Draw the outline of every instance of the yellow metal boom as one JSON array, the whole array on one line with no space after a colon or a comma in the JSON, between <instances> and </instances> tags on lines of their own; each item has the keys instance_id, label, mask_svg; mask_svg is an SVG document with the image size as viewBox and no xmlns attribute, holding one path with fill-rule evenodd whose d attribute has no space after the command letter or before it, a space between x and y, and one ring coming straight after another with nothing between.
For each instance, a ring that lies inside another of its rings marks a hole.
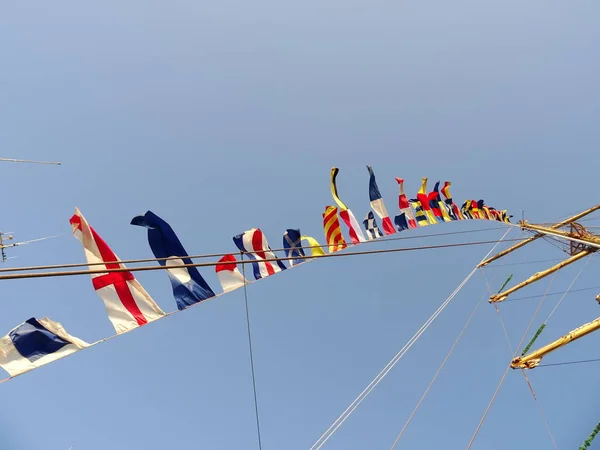
<instances>
[{"instance_id":1,"label":"yellow metal boom","mask_svg":"<svg viewBox=\"0 0 600 450\"><path fill-rule=\"evenodd\" d=\"M573 263L596 251L596 249L586 249L575 255L546 270L536 273L528 279L514 286L503 292L490 296L489 303L498 303L504 301L509 295L522 288L557 271L568 265Z\"/></svg>"},{"instance_id":2,"label":"yellow metal boom","mask_svg":"<svg viewBox=\"0 0 600 450\"><path fill-rule=\"evenodd\" d=\"M569 232L541 226L530 224L525 221L520 222L521 228L537 231L541 235L551 235L563 238L569 241L578 243L577 252L573 254L572 248L572 256L561 262L543 271L536 273L526 280L512 287L505 291L490 296L489 303L503 302L512 293L569 265L599 250L600 248L600 237L588 232L583 226L577 225L577 231L573 231Z\"/></svg>"},{"instance_id":3,"label":"yellow metal boom","mask_svg":"<svg viewBox=\"0 0 600 450\"><path fill-rule=\"evenodd\" d=\"M543 236L545 234L539 233L535 235L483 261L477 266L478 268L483 267L500 258L522 247L527 244L532 242ZM600 209L600 204L599 204L567 219L551 226L550 229L554 230L560 228L573 222Z\"/></svg>"},{"instance_id":4,"label":"yellow metal boom","mask_svg":"<svg viewBox=\"0 0 600 450\"><path fill-rule=\"evenodd\" d=\"M512 369L531 369L537 366L542 358L549 353L553 351L600 328L600 317L593 321L583 325L565 335L553 342L543 347L524 356L518 357L512 360L511 365Z\"/></svg>"}]
</instances>

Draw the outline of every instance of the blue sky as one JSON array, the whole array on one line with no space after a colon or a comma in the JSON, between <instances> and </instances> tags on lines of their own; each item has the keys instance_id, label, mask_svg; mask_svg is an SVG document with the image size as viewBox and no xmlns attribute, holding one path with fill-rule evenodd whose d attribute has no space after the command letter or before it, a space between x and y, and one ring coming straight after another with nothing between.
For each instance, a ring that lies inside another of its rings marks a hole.
<instances>
[{"instance_id":1,"label":"blue sky","mask_svg":"<svg viewBox=\"0 0 600 450\"><path fill-rule=\"evenodd\" d=\"M122 259L152 257L144 229L129 225L131 218L150 209L170 223L190 254L235 251L231 237L254 226L263 229L272 247L278 247L285 228L298 228L322 242L321 212L332 201L329 190L329 168L340 167L339 194L361 221L369 208L367 163L373 166L389 212L397 213L397 175L405 178L408 193L415 193L421 176L452 181L455 199L476 198L539 222L551 221L598 203L600 93L597 88L600 5L592 1L474 2L239 2L104 2L100 5L40 1L5 5L0 20L0 156L62 161L62 167L2 163L3 205L0 226L22 240L63 232L60 238L12 250L6 266L84 262L82 247L71 235L68 220L76 206ZM0 416L0 442L8 449L118 450L180 448L257 449L243 294L236 291L0 385L3 401ZM308 449L452 291L491 247L472 247L321 260L248 287L263 449ZM518 282L549 263L494 267L477 275L323 449L388 449L477 302L484 303L397 448L465 448L511 356L498 316L485 299L485 277L497 288L512 270ZM0 335L31 316L50 316L77 337L93 342L113 332L88 276L4 281ZM597 364L535 369L529 375L559 448L577 448L600 419ZM541 415L520 372L511 371L472 449L552 448ZM594 290L567 295L538 342L543 344L600 315ZM518 342L537 306L537 298L503 304L501 311L513 347ZM136 276L165 311L176 309L166 274L154 271ZM597 333L547 357L546 363L599 357ZM378 248L498 239L504 230L373 245ZM538 242L505 262L536 261L565 255L548 243ZM480 222L438 225L412 234L497 228ZM598 259L593 256L575 287L597 286ZM550 290L565 290L583 263L557 275ZM546 318L560 297L546 300L531 332ZM545 280L519 295L542 294L549 285ZM221 290L212 269L201 271L214 290Z\"/></svg>"}]
</instances>

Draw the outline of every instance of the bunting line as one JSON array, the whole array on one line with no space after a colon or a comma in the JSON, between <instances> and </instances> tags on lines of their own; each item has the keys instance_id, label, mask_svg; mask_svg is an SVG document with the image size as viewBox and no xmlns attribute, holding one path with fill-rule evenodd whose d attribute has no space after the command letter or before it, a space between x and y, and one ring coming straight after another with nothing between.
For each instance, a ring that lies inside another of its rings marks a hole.
<instances>
[{"instance_id":1,"label":"bunting line","mask_svg":"<svg viewBox=\"0 0 600 450\"><path fill-rule=\"evenodd\" d=\"M501 240L490 240L488 241L481 241L462 243L415 247L373 250L367 251L350 252L342 251L324 255L317 257L305 256L306 262L326 257L333 257L352 256L374 254L389 253L427 249L448 248L487 244L491 243L498 244ZM185 311L226 294L231 291L229 291L219 293L205 301L196 303L182 310L176 310L164 314L146 325L148 326L155 322L178 313ZM70 275L69 271L60 273L35 274L17 274L0 276L0 279L20 278L21 275L28 275L22 278L32 278L42 276L53 276ZM117 333L94 342L83 348L77 353L100 344L108 341L114 338L141 328L143 327L135 327L120 333ZM99 273L105 273L113 271L165 270L168 268L160 266L154 266L133 268L117 269L107 269L96 271ZM213 266L219 264L228 264L226 261L211 263L197 263L190 265L182 265L182 267L189 266ZM23 374L17 374L0 380L0 384L11 380ZM240 263L245 264L252 263L252 261L245 260L228 263L232 264ZM255 283L266 278L261 278L247 282L244 286ZM298 256L287 258L276 258L273 260L282 260L299 259ZM506 239L502 242L515 241L521 241L525 238L517 238L513 239ZM85 275L89 275L92 271L78 271L77 274ZM304 264L290 266L289 269L303 266ZM169 268L175 268L178 266L171 266Z\"/></svg>"},{"instance_id":2,"label":"bunting line","mask_svg":"<svg viewBox=\"0 0 600 450\"><path fill-rule=\"evenodd\" d=\"M0 275L0 280L16 279L39 278L62 276L89 275L101 273L145 271L162 270L195 267L210 267L218 265L243 264L252 264L253 261L238 261L234 262L226 261L217 262L171 265L167 267L163 266L149 266L129 268L120 268L100 270L90 270L55 272L45 272L26 274ZM495 240L479 241L460 243L413 247L350 252L345 252L341 251L322 255L317 257L313 256L307 256L281 257L261 260L263 262L268 262L287 261L295 259L319 259L328 257L365 255L370 254L376 254L433 249L459 247L485 244L499 242ZM505 242L523 241L527 238L506 239Z\"/></svg>"},{"instance_id":3,"label":"bunting line","mask_svg":"<svg viewBox=\"0 0 600 450\"><path fill-rule=\"evenodd\" d=\"M46 265L23 267L0 268L0 273L20 271L43 270L63 268L89 267L113 263L131 264L151 262L158 262L170 259L170 257L154 258L135 259L115 261L109 261L97 263L79 263L52 265ZM386 236L376 241L382 242L417 239L454 235L493 231L503 229L503 227L495 227L493 228L483 228L472 230L438 233L433 233L416 236L388 237ZM222 257L230 255L242 255L241 251L232 251L225 253L202 254L187 256L190 260L217 257ZM307 245L298 248L307 249L324 249L330 247L327 245ZM286 251L286 248L277 248L272 250L273 252ZM374 241L365 241L363 244L373 243ZM311 238L308 236L302 236L302 238Z\"/></svg>"}]
</instances>

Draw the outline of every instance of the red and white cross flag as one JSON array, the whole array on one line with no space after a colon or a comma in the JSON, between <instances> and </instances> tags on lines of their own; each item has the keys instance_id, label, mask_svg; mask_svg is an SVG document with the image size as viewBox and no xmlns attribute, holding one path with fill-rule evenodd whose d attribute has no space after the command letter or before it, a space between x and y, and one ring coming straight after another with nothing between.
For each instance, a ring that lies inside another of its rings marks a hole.
<instances>
[{"instance_id":1,"label":"red and white cross flag","mask_svg":"<svg viewBox=\"0 0 600 450\"><path fill-rule=\"evenodd\" d=\"M91 274L93 287L104 302L108 316L118 334L122 333L137 327L142 326L161 317L165 314L135 278L131 272L127 271ZM91 266L92 270L104 267L108 269L126 268L105 242L88 223L79 210L76 207L76 213L69 219L74 236L82 242L87 263L106 263L102 266Z\"/></svg>"}]
</instances>

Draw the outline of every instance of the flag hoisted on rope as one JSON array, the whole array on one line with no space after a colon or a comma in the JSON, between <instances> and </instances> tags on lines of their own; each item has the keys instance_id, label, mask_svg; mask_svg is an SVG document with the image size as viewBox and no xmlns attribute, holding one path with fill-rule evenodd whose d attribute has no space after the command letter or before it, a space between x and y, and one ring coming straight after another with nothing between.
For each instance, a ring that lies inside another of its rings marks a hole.
<instances>
[{"instance_id":1,"label":"flag hoisted on rope","mask_svg":"<svg viewBox=\"0 0 600 450\"><path fill-rule=\"evenodd\" d=\"M342 250L347 247L344 237L342 235L336 207L331 205L326 207L324 213L322 214L323 218L323 226L329 253Z\"/></svg>"},{"instance_id":2,"label":"flag hoisted on rope","mask_svg":"<svg viewBox=\"0 0 600 450\"><path fill-rule=\"evenodd\" d=\"M306 240L308 244L308 247L310 247L312 257L316 257L325 255L325 253L322 246L312 237L304 235L301 236L301 241L302 241Z\"/></svg>"},{"instance_id":3,"label":"flag hoisted on rope","mask_svg":"<svg viewBox=\"0 0 600 450\"><path fill-rule=\"evenodd\" d=\"M301 234L299 229L287 229L283 236L283 247L285 250L285 256L289 258L304 257L305 255L301 245ZM307 260L304 258L298 258L296 259L290 259L289 261L290 267L300 264Z\"/></svg>"},{"instance_id":4,"label":"flag hoisted on rope","mask_svg":"<svg viewBox=\"0 0 600 450\"><path fill-rule=\"evenodd\" d=\"M401 214L396 216L394 221L397 226L399 231L402 231L408 229L417 228L417 223L413 215L411 207L404 190L404 179L396 177L397 182L399 187L399 207Z\"/></svg>"},{"instance_id":5,"label":"flag hoisted on rope","mask_svg":"<svg viewBox=\"0 0 600 450\"><path fill-rule=\"evenodd\" d=\"M271 261L263 261L266 259L274 259L277 257L270 248L266 239L261 230L256 227L232 238L238 249L248 255L250 259L256 261L252 263L255 280L269 276L286 269L286 267L281 260L277 260L274 265Z\"/></svg>"},{"instance_id":6,"label":"flag hoisted on rope","mask_svg":"<svg viewBox=\"0 0 600 450\"><path fill-rule=\"evenodd\" d=\"M349 233L352 241L355 245L366 241L359 224L351 211L340 199L337 192L336 179L339 172L338 168L335 167L331 169L330 187L332 195L340 210L339 216L340 216L349 229Z\"/></svg>"},{"instance_id":7,"label":"flag hoisted on rope","mask_svg":"<svg viewBox=\"0 0 600 450\"><path fill-rule=\"evenodd\" d=\"M428 197L430 206L433 211L435 216L445 222L448 222L452 220L446 208L444 203L441 198L439 188L440 181L436 181L433 191L429 193Z\"/></svg>"},{"instance_id":8,"label":"flag hoisted on rope","mask_svg":"<svg viewBox=\"0 0 600 450\"><path fill-rule=\"evenodd\" d=\"M161 317L165 314L135 278L130 271L90 274L94 288L104 303L107 311L108 317L118 334L146 324ZM87 263L103 263L106 269L126 268L107 244L88 223L78 208L70 220L74 236L82 242Z\"/></svg>"},{"instance_id":9,"label":"flag hoisted on rope","mask_svg":"<svg viewBox=\"0 0 600 450\"><path fill-rule=\"evenodd\" d=\"M235 262L236 264L217 264L215 267L216 274L224 292L228 292L240 288L249 282L244 277L237 267L237 260L233 254L226 254L217 262L222 263L227 262L231 263Z\"/></svg>"},{"instance_id":10,"label":"flag hoisted on rope","mask_svg":"<svg viewBox=\"0 0 600 450\"><path fill-rule=\"evenodd\" d=\"M475 219L472 214L471 209L471 204L472 200L466 200L462 205L460 209L461 213L462 216L466 219Z\"/></svg>"},{"instance_id":11,"label":"flag hoisted on rope","mask_svg":"<svg viewBox=\"0 0 600 450\"><path fill-rule=\"evenodd\" d=\"M445 198L444 202L446 206L450 216L454 220L462 220L464 219L457 205L453 201L450 191L451 182L446 181L441 191Z\"/></svg>"},{"instance_id":12,"label":"flag hoisted on rope","mask_svg":"<svg viewBox=\"0 0 600 450\"><path fill-rule=\"evenodd\" d=\"M148 228L148 241L152 251L156 258L168 258L170 259L158 261L160 265L165 266L189 264L193 263L177 236L169 224L151 211L147 211L144 215L136 216L131 220L131 224ZM166 271L172 286L173 293L178 309L180 310L216 295L201 275L196 267L166 269Z\"/></svg>"},{"instance_id":13,"label":"flag hoisted on rope","mask_svg":"<svg viewBox=\"0 0 600 450\"><path fill-rule=\"evenodd\" d=\"M430 224L436 224L437 221L433 212L430 207L428 195L427 190L427 185L428 177L422 177L422 181L421 186L417 194L417 200L420 205L425 216Z\"/></svg>"},{"instance_id":14,"label":"flag hoisted on rope","mask_svg":"<svg viewBox=\"0 0 600 450\"><path fill-rule=\"evenodd\" d=\"M386 235L390 235L396 232L392 223L378 187L373 170L371 166L367 166L370 177L369 184L369 195L371 208L372 208L382 221L382 226Z\"/></svg>"},{"instance_id":15,"label":"flag hoisted on rope","mask_svg":"<svg viewBox=\"0 0 600 450\"><path fill-rule=\"evenodd\" d=\"M378 228L373 212L369 210L369 212L363 221L364 226L366 231L368 240L373 240L384 236L380 229Z\"/></svg>"},{"instance_id":16,"label":"flag hoisted on rope","mask_svg":"<svg viewBox=\"0 0 600 450\"><path fill-rule=\"evenodd\" d=\"M38 320L32 317L11 330L8 334L0 339L0 366L13 377L37 368L72 354L91 345L84 341L68 334L61 324L45 317Z\"/></svg>"}]
</instances>

